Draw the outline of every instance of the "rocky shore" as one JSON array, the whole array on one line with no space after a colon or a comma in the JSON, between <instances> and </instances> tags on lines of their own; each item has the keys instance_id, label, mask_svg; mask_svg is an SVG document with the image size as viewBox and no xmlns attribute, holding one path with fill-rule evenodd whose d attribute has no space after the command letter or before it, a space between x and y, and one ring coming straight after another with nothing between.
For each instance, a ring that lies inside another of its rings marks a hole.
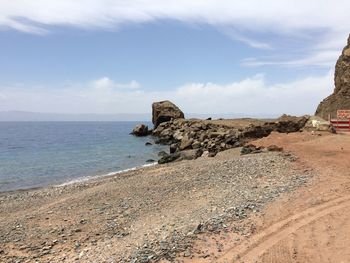
<instances>
[{"instance_id":1,"label":"rocky shore","mask_svg":"<svg viewBox=\"0 0 350 263\"><path fill-rule=\"evenodd\" d=\"M239 222L251 214L259 213L262 208L281 194L306 183L311 176L311 172L292 168L295 158L290 153L265 151L252 155L241 155L240 148L219 152L215 158L202 157L192 161L185 161L145 168L94 181L58 187L45 188L37 190L0 194L0 262L156 262L162 259L171 261L180 256L190 258L192 254L191 250L193 242L205 232L236 231L243 237L251 234L252 228L233 227L229 222ZM203 258L208 254L203 251Z\"/></svg>"},{"instance_id":2,"label":"rocky shore","mask_svg":"<svg viewBox=\"0 0 350 263\"><path fill-rule=\"evenodd\" d=\"M307 115L298 117L294 116L284 115L277 119L273 120L241 119L231 120L212 120L186 119L183 113L176 105L169 101L161 101L152 104L152 120L155 128L151 131L146 125L142 124L137 125L130 134L137 136L146 136L151 135L156 137L155 143L169 145L169 154L162 152L158 163L161 164L182 160L191 160L200 157L214 157L219 152L243 146L253 140L268 136L272 131L283 133L300 132L308 127L317 130L317 129L308 123L315 121L319 123L319 120L314 120L313 117ZM329 123L325 123L326 130L330 128Z\"/></svg>"},{"instance_id":3,"label":"rocky shore","mask_svg":"<svg viewBox=\"0 0 350 263\"><path fill-rule=\"evenodd\" d=\"M240 147L250 141L256 139L268 136L271 132L275 131L284 133L297 132L302 130L310 116L297 117L284 115L276 120L257 124L254 122L243 128L220 124L210 121L176 119L162 123L151 133L158 138L157 143L170 144L170 155L165 156L160 159L158 163L163 163L180 159L194 159L203 156L213 157L219 152L234 148Z\"/></svg>"}]
</instances>

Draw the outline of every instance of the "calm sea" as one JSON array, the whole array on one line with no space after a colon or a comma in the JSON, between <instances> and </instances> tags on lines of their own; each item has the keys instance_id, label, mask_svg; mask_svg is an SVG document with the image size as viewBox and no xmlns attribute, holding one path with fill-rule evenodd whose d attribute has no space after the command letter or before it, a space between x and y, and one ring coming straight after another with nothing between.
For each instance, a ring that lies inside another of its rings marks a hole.
<instances>
[{"instance_id":1,"label":"calm sea","mask_svg":"<svg viewBox=\"0 0 350 263\"><path fill-rule=\"evenodd\" d=\"M135 137L128 134L138 122L0 122L0 191L5 191L30 188L63 183L78 179L82 179L97 175L102 175L143 165L150 159L158 160L157 153L162 150L166 151L167 147L158 145L145 146L145 142L152 141L152 137Z\"/></svg>"}]
</instances>

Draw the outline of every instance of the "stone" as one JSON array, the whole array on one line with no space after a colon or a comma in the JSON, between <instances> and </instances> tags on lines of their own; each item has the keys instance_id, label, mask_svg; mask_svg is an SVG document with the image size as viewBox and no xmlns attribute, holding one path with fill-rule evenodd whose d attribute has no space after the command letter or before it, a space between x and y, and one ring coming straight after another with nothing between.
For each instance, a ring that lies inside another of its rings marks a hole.
<instances>
[{"instance_id":1,"label":"stone","mask_svg":"<svg viewBox=\"0 0 350 263\"><path fill-rule=\"evenodd\" d=\"M336 63L335 70L334 80L335 88L333 93L322 101L317 107L315 115L327 120L329 117L333 118L337 118L337 110L350 110L350 34L347 43Z\"/></svg>"},{"instance_id":2,"label":"stone","mask_svg":"<svg viewBox=\"0 0 350 263\"><path fill-rule=\"evenodd\" d=\"M320 117L316 116L311 116L307 123L305 125L304 130L309 131L332 131L332 124L328 121L327 121Z\"/></svg>"},{"instance_id":3,"label":"stone","mask_svg":"<svg viewBox=\"0 0 350 263\"><path fill-rule=\"evenodd\" d=\"M180 141L184 138L183 133L184 132L182 132L178 130L174 132L176 133L173 134L173 138L176 140Z\"/></svg>"},{"instance_id":4,"label":"stone","mask_svg":"<svg viewBox=\"0 0 350 263\"><path fill-rule=\"evenodd\" d=\"M192 160L197 158L201 156L203 152L201 149L191 149L193 150L189 150L181 151L180 154L180 159L183 160Z\"/></svg>"},{"instance_id":5,"label":"stone","mask_svg":"<svg viewBox=\"0 0 350 263\"><path fill-rule=\"evenodd\" d=\"M190 148L194 140L193 139L186 136L187 137L184 137L181 141L179 148L180 150L184 150Z\"/></svg>"},{"instance_id":6,"label":"stone","mask_svg":"<svg viewBox=\"0 0 350 263\"><path fill-rule=\"evenodd\" d=\"M201 157L209 157L209 151L205 151L203 152Z\"/></svg>"},{"instance_id":7,"label":"stone","mask_svg":"<svg viewBox=\"0 0 350 263\"><path fill-rule=\"evenodd\" d=\"M210 151L208 155L208 157L215 157L217 155L217 151Z\"/></svg>"},{"instance_id":8,"label":"stone","mask_svg":"<svg viewBox=\"0 0 350 263\"><path fill-rule=\"evenodd\" d=\"M151 142L147 142L146 141L145 146L151 146L153 144Z\"/></svg>"},{"instance_id":9,"label":"stone","mask_svg":"<svg viewBox=\"0 0 350 263\"><path fill-rule=\"evenodd\" d=\"M296 116L292 116L284 114L285 115L283 115L277 119L276 126L274 130L279 132L282 133L286 133L297 132L303 129L310 117L306 115L298 117Z\"/></svg>"},{"instance_id":10,"label":"stone","mask_svg":"<svg viewBox=\"0 0 350 263\"><path fill-rule=\"evenodd\" d=\"M251 144L250 144L243 146L241 150L241 153L242 155L254 153L258 153L262 152L262 148Z\"/></svg>"},{"instance_id":11,"label":"stone","mask_svg":"<svg viewBox=\"0 0 350 263\"><path fill-rule=\"evenodd\" d=\"M194 141L192 145L193 150L194 149L197 149L201 147L201 143L198 141Z\"/></svg>"},{"instance_id":12,"label":"stone","mask_svg":"<svg viewBox=\"0 0 350 263\"><path fill-rule=\"evenodd\" d=\"M279 147L275 145L271 145L267 147L267 150L270 151L276 151L280 152L284 150L283 149L282 147Z\"/></svg>"},{"instance_id":13,"label":"stone","mask_svg":"<svg viewBox=\"0 0 350 263\"><path fill-rule=\"evenodd\" d=\"M226 133L227 132L219 131L217 132L213 132L209 133L209 138L224 137L225 137Z\"/></svg>"},{"instance_id":14,"label":"stone","mask_svg":"<svg viewBox=\"0 0 350 263\"><path fill-rule=\"evenodd\" d=\"M174 143L170 145L169 150L170 148L170 153L175 153L176 152L178 148L178 144Z\"/></svg>"},{"instance_id":15,"label":"stone","mask_svg":"<svg viewBox=\"0 0 350 263\"><path fill-rule=\"evenodd\" d=\"M138 124L140 125L136 125L133 130L131 134L135 135L136 136L145 136L149 135L149 133L148 126L144 124Z\"/></svg>"},{"instance_id":16,"label":"stone","mask_svg":"<svg viewBox=\"0 0 350 263\"><path fill-rule=\"evenodd\" d=\"M171 102L167 100L166 101L154 102L152 105L152 121L156 129L161 123L171 121L169 120L184 118L184 114L176 105Z\"/></svg>"},{"instance_id":17,"label":"stone","mask_svg":"<svg viewBox=\"0 0 350 263\"><path fill-rule=\"evenodd\" d=\"M168 154L165 156L164 156L160 159L158 161L159 164L163 164L167 163L172 162L180 158L180 154L178 153L174 153L172 154Z\"/></svg>"}]
</instances>

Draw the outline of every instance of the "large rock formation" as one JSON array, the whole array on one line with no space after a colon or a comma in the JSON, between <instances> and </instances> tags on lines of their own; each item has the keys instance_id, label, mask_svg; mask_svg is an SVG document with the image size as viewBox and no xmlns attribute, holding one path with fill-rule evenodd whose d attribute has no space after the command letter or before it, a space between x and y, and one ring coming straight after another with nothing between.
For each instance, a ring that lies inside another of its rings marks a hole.
<instances>
[{"instance_id":1,"label":"large rock formation","mask_svg":"<svg viewBox=\"0 0 350 263\"><path fill-rule=\"evenodd\" d=\"M152 121L156 129L161 123L176 119L183 118L184 118L184 114L176 105L171 102L167 100L166 101L154 102L152 105Z\"/></svg>"},{"instance_id":2,"label":"large rock formation","mask_svg":"<svg viewBox=\"0 0 350 263\"><path fill-rule=\"evenodd\" d=\"M335 119L337 110L344 109L350 109L350 34L349 36L347 46L343 50L341 55L338 60L336 64L335 71L335 78L334 76L335 88L333 94L328 97L321 102L318 107L316 111L315 115L322 117L324 119L328 119L329 113L333 119L334 117Z\"/></svg>"},{"instance_id":3,"label":"large rock formation","mask_svg":"<svg viewBox=\"0 0 350 263\"><path fill-rule=\"evenodd\" d=\"M155 137L159 137L156 143L166 144L170 145L170 155L163 156L161 163L170 162L176 160L188 159L192 158L194 159L200 156L201 153L211 157L215 156L219 152L232 148L239 147L252 140L268 136L271 132L275 131L283 133L297 132L302 130L310 116L303 116L299 117L283 115L274 122L267 122L260 125L256 125L252 124L244 128L227 126L206 121L191 119L190 120L180 119L173 120L161 123L152 133Z\"/></svg>"}]
</instances>

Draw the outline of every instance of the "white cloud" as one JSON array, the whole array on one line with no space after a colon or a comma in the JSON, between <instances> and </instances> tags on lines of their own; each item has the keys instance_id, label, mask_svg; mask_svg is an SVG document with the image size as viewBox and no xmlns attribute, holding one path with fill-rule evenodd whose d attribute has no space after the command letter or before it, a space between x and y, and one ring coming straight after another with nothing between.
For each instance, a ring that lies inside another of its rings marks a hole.
<instances>
[{"instance_id":1,"label":"white cloud","mask_svg":"<svg viewBox=\"0 0 350 263\"><path fill-rule=\"evenodd\" d=\"M104 90L123 89L139 89L140 87L140 85L137 81L133 80L128 83L116 83L107 77L102 77L102 78L95 80L91 82L90 86L98 90Z\"/></svg>"},{"instance_id":2,"label":"white cloud","mask_svg":"<svg viewBox=\"0 0 350 263\"><path fill-rule=\"evenodd\" d=\"M73 1L67 0L14 0L0 2L1 17L12 20L19 19L18 23L39 23L43 25L68 25L80 27L111 27L121 25L127 22L132 22L136 23L152 21L159 19L174 19L187 22L202 22L214 25L238 25L248 29L262 29L266 30L283 29L342 28L347 27L348 15L344 10L349 10L350 4L347 0L328 1L312 0L307 1L297 0L292 1L286 0L277 1L273 0L249 0L241 1L219 0L203 0L197 1L179 0L175 2L170 0L132 0L128 1L120 0L77 0ZM26 21L20 22L20 19L26 19Z\"/></svg>"},{"instance_id":3,"label":"white cloud","mask_svg":"<svg viewBox=\"0 0 350 263\"><path fill-rule=\"evenodd\" d=\"M167 99L172 100L188 113L207 113L211 114L226 113L244 113L249 115L280 114L284 113L301 115L302 114L312 114L320 101L333 91L333 76L332 71L323 76L310 77L286 83L269 84L263 75L258 75L228 84L202 83L189 83L175 89L166 91L149 91L138 89L127 89L113 88L117 85L107 77L91 82L87 88L80 88L84 85L75 88L69 87L52 90L46 88L3 87L0 99L0 111L9 110L16 110L40 112L47 112L66 113L142 113L151 111L151 102Z\"/></svg>"},{"instance_id":4,"label":"white cloud","mask_svg":"<svg viewBox=\"0 0 350 263\"><path fill-rule=\"evenodd\" d=\"M49 32L51 26L65 26L92 29L98 28L112 30L117 29L127 23L144 23L168 19L180 21L186 23L208 25L213 26L233 39L240 41L254 48L263 49L278 49L279 42L266 41L263 36L267 34L274 34L278 39L291 38L301 44L305 43L304 52L295 58L281 57L277 59L265 61L257 58L248 64L257 66L264 65L280 65L284 66L303 65L314 65L328 67L334 56L327 56L333 52L339 52L344 45L345 39L350 31L350 23L348 23L348 14L345 10L350 10L350 1L346 0L329 1L325 0L278 0L248 0L242 1L220 0L200 0L196 1L180 0L175 1L169 0L64 0L5 0L0 2L0 28L12 29L28 33L43 34ZM287 54L289 50L283 50ZM258 33L259 37L253 33Z\"/></svg>"}]
</instances>

